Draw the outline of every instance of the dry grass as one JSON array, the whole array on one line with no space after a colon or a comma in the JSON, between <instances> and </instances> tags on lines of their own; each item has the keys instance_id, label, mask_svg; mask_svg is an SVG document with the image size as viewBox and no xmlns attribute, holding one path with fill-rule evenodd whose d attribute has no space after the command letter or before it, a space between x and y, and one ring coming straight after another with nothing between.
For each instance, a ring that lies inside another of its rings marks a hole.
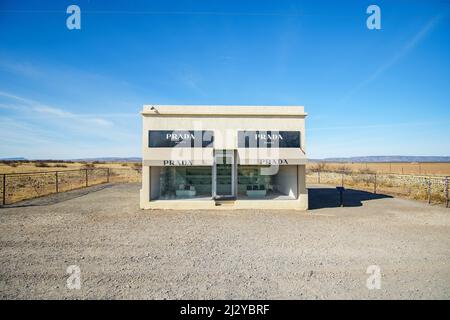
<instances>
[{"instance_id":1,"label":"dry grass","mask_svg":"<svg viewBox=\"0 0 450 320\"><path fill-rule=\"evenodd\" d=\"M21 162L16 161L12 162L4 162L0 163L0 174L8 174L6 177L6 203L13 203L19 201L39 197L57 192L62 192L94 185L108 182L108 168L109 170L109 181L113 183L124 182L139 182L141 179L141 163L131 163L125 166L120 163L105 163L96 161L87 163L85 162L61 162L45 161ZM0 176L0 194L3 195L3 177ZM58 181L58 189L55 182Z\"/></svg>"},{"instance_id":2,"label":"dry grass","mask_svg":"<svg viewBox=\"0 0 450 320\"><path fill-rule=\"evenodd\" d=\"M435 177L430 179L427 177L410 175L378 174L376 176L372 173L365 172L361 173L352 173L324 172L320 172L320 183L319 181L319 172L309 172L307 175L307 183L312 184L319 184L317 183L339 186L343 183L344 187L372 192L405 198L427 201L430 193L430 201L433 203L445 203L446 199L445 184L445 177Z\"/></svg>"},{"instance_id":3,"label":"dry grass","mask_svg":"<svg viewBox=\"0 0 450 320\"><path fill-rule=\"evenodd\" d=\"M450 163L324 163L320 162L316 163L312 163L307 164L307 169L313 172L335 171L340 172L344 169L345 172L365 173L387 173L402 174L450 176ZM123 169L128 168L140 168L141 164L137 163L105 162L96 161L87 163L85 162L50 162L40 161L46 164L39 164L35 161L29 161L25 162L19 161L0 161L0 174L5 173L38 172L46 171L82 169L83 168L119 168Z\"/></svg>"},{"instance_id":4,"label":"dry grass","mask_svg":"<svg viewBox=\"0 0 450 320\"><path fill-rule=\"evenodd\" d=\"M134 168L135 165L140 167L142 163L132 163L110 162L101 162L97 161L89 162L55 161L0 161L0 174L7 173L5 174L13 173L34 172L57 171L80 169L91 168L111 168L113 169L118 168L123 169L129 166Z\"/></svg>"},{"instance_id":5,"label":"dry grass","mask_svg":"<svg viewBox=\"0 0 450 320\"><path fill-rule=\"evenodd\" d=\"M124 182L141 182L141 163L101 162L97 161L91 162L25 161L1 161L0 166L0 174L21 173L27 172L31 174L12 176L7 177L7 203L9 203L50 194L56 192L56 175L53 171L58 171L59 192L85 187L86 183L86 169L88 173L88 185L92 185L106 182L107 178L106 168L110 168L109 181L113 183ZM391 171L400 174L419 175L418 172L431 176L436 174L441 176L450 175L450 163L420 163L420 171L417 163L311 163L306 166L310 172L307 177L307 183L317 183L317 176L320 171L320 183L340 185L342 181L340 175L334 176L326 171L344 173L344 186L369 191L374 191L374 173L381 174ZM385 181L377 180L377 192L381 193L423 200L427 200L427 186L413 180L407 183L390 179ZM432 202L441 202L445 200L445 195L443 191L443 186L437 186L432 189L431 198ZM0 184L0 194L3 194L2 183ZM42 174L32 174L38 172L49 172Z\"/></svg>"},{"instance_id":6,"label":"dry grass","mask_svg":"<svg viewBox=\"0 0 450 320\"><path fill-rule=\"evenodd\" d=\"M307 167L310 171L315 172L322 172L329 171L329 168L326 163L322 162L318 163L308 164Z\"/></svg>"},{"instance_id":7,"label":"dry grass","mask_svg":"<svg viewBox=\"0 0 450 320\"><path fill-rule=\"evenodd\" d=\"M312 162L307 165L308 169L314 172L322 168L320 171L333 171L340 172L343 166L347 167L351 172L378 173L384 173L420 175L443 176L450 176L450 163L406 163L404 162L392 163L325 163L317 162L317 163Z\"/></svg>"}]
</instances>

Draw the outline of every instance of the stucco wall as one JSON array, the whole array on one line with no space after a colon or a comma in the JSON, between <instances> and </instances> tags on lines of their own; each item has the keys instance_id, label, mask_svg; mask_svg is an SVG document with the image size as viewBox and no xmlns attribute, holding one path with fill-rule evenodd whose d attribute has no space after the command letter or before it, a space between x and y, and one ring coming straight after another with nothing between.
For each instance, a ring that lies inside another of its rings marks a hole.
<instances>
[{"instance_id":1,"label":"stucco wall","mask_svg":"<svg viewBox=\"0 0 450 320\"><path fill-rule=\"evenodd\" d=\"M143 113L142 154L143 158L143 184L141 194L141 208L174 208L178 206L188 209L189 207L204 208L214 207L211 203L189 200L185 201L167 200L148 201L149 192L152 199L157 199L159 195L159 177L160 169L157 165L167 159L176 160L194 160L192 165L213 165L213 149L237 150L237 161L275 159L289 159L289 165L281 165L279 170L278 183L281 192L289 195L298 200L272 201L236 201L235 208L257 207L307 209L307 192L305 182L306 143L305 126L305 114L302 107L253 107L224 106L216 107L194 106L157 106L153 109L147 106ZM272 152L266 153L247 154L242 148L238 149L238 134L240 130L285 131L300 131L300 148L273 148ZM192 130L196 131L211 130L214 134L214 148L149 148L148 130Z\"/></svg>"},{"instance_id":2,"label":"stucco wall","mask_svg":"<svg viewBox=\"0 0 450 320\"><path fill-rule=\"evenodd\" d=\"M159 167L151 167L151 175L150 179L151 183L151 199L155 199L159 198L160 194L160 174L161 168Z\"/></svg>"},{"instance_id":3,"label":"stucco wall","mask_svg":"<svg viewBox=\"0 0 450 320\"><path fill-rule=\"evenodd\" d=\"M238 130L272 130L300 131L301 149L295 148L290 148L274 150L268 149L269 153L260 150L261 156L267 158L302 159L306 160L306 142L304 122L304 117L265 117L261 116L257 117L235 117L231 116L221 117L184 116L180 117L165 116L144 116L143 121L142 150L143 160L184 159L188 158L193 159L202 159L206 161L204 164L211 164L213 157L213 148L195 148L191 149L181 148L148 148L148 130L212 130L214 133L214 149L238 149L237 140L237 136ZM239 156L240 158L253 156L249 153L239 149Z\"/></svg>"},{"instance_id":4,"label":"stucco wall","mask_svg":"<svg viewBox=\"0 0 450 320\"><path fill-rule=\"evenodd\" d=\"M277 186L278 191L293 198L297 198L297 166L279 166L279 170L277 174L274 179Z\"/></svg>"}]
</instances>

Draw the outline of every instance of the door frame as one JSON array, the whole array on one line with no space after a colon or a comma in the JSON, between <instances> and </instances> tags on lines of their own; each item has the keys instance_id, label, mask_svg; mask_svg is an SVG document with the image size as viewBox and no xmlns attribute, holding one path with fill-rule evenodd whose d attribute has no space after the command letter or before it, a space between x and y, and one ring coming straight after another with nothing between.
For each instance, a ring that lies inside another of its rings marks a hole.
<instances>
[{"instance_id":1,"label":"door frame","mask_svg":"<svg viewBox=\"0 0 450 320\"><path fill-rule=\"evenodd\" d=\"M225 199L235 199L237 196L237 163L236 150L230 149L214 149L213 152L212 180L212 199L218 199L222 198ZM227 195L217 195L217 157L223 157L224 155L231 158L231 194Z\"/></svg>"}]
</instances>

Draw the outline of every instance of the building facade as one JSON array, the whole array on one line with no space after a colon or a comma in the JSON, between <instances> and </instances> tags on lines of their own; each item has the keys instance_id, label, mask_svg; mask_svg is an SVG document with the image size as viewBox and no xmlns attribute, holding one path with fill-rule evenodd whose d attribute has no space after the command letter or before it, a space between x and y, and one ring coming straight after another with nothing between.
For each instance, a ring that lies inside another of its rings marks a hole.
<instances>
[{"instance_id":1,"label":"building facade","mask_svg":"<svg viewBox=\"0 0 450 320\"><path fill-rule=\"evenodd\" d=\"M306 210L308 205L308 196L306 187L305 166L307 160L305 146L305 119L307 115L302 106L179 106L145 105L142 114L143 120L142 153L143 157L142 186L140 197L140 208L145 209L171 209L252 208L289 209Z\"/></svg>"}]
</instances>

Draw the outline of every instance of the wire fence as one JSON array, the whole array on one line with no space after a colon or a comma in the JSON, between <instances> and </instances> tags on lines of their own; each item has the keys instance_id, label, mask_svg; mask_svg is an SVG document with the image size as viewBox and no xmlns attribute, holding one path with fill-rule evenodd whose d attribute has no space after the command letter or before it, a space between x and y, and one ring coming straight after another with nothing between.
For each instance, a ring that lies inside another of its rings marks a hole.
<instances>
[{"instance_id":1,"label":"wire fence","mask_svg":"<svg viewBox=\"0 0 450 320\"><path fill-rule=\"evenodd\" d=\"M0 204L4 205L47 195L86 187L106 183L117 183L140 182L142 169L138 166L131 168L92 168L69 170L36 172L0 174L0 191L1 197ZM316 171L308 170L306 178L308 184L325 184L357 189L377 193L428 201L429 204L436 203L449 207L449 191L450 177L423 176L415 175L387 174L366 173L323 171Z\"/></svg>"},{"instance_id":2,"label":"wire fence","mask_svg":"<svg viewBox=\"0 0 450 320\"><path fill-rule=\"evenodd\" d=\"M56 171L31 172L19 173L1 174L0 179L1 204L3 205L15 203L20 201L39 197L51 194L107 183L139 182L141 179L141 167L133 168L92 168Z\"/></svg>"},{"instance_id":3,"label":"wire fence","mask_svg":"<svg viewBox=\"0 0 450 320\"><path fill-rule=\"evenodd\" d=\"M450 177L427 176L392 174L362 173L349 172L314 171L307 171L307 183L314 184L326 184L351 188L382 194L404 197L419 200L424 200L429 203L444 204L448 209L449 205L449 189Z\"/></svg>"}]
</instances>

